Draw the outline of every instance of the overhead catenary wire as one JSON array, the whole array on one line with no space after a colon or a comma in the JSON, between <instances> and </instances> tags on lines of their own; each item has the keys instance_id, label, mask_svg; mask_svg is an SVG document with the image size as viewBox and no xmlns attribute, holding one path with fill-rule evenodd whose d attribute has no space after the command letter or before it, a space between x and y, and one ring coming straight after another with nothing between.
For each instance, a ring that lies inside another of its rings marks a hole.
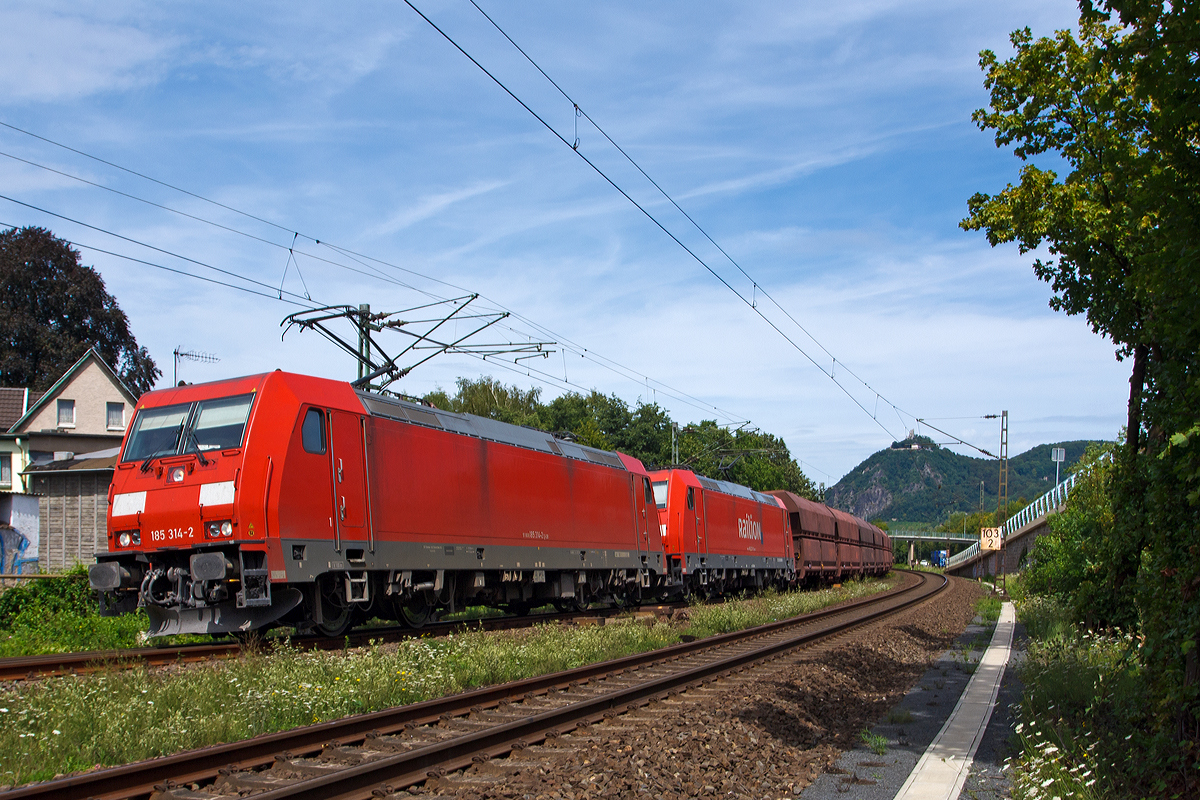
<instances>
[{"instance_id":1,"label":"overhead catenary wire","mask_svg":"<svg viewBox=\"0 0 1200 800\"><path fill-rule=\"evenodd\" d=\"M409 0L403 0L407 5L499 87L527 111L553 135L569 148L603 179L632 204L648 219L781 336L787 342L818 369L827 375L844 394L890 436L895 436L881 421L864 407L862 403L777 325L694 251L688 246L581 151L565 138L552 126L443 30Z\"/></svg>"},{"instance_id":2,"label":"overhead catenary wire","mask_svg":"<svg viewBox=\"0 0 1200 800\"><path fill-rule=\"evenodd\" d=\"M371 278L376 278L437 300L445 300L445 297L386 275L368 261L461 291L470 291L444 280L327 242L274 223L267 222L282 231L292 233L292 246L277 242L159 203L142 198L31 160L0 152L4 155L29 165L132 200L232 233L238 234L263 244L288 251L292 263L298 264L296 257L302 256ZM487 302L540 332L562 343L564 352L571 352L625 379L656 384L664 395L677 402L705 413L715 412L718 416L733 420L740 417L676 389L658 380L631 369L569 339L489 298L484 298ZM62 148L178 191L192 197L238 213L247 218L262 221L261 217L209 199L200 195L117 165L113 162L90 155L83 151L5 123L0 122L4 126ZM360 265L364 269L356 269L341 262L298 249L294 245L299 237L324 247ZM12 198L4 198L20 205L117 237L121 235L50 210ZM88 249L161 269L160 265L99 248L89 246ZM122 237L134 244L149 247L174 257L187 258L128 237ZM268 284L226 271L228 275L264 286ZM526 333L510 326L501 326L515 335L526 337ZM168 270L187 277L202 277L182 270ZM589 391L586 387L570 382L572 390ZM217 280L204 279L219 285L234 286ZM212 269L216 268L193 259L197 264ZM251 293L269 297L274 295L256 291ZM299 293L281 292L300 299ZM281 295L280 290L270 286L276 295ZM491 364L499 363L492 359Z\"/></svg>"},{"instance_id":3,"label":"overhead catenary wire","mask_svg":"<svg viewBox=\"0 0 1200 800\"><path fill-rule=\"evenodd\" d=\"M290 264L295 264L301 280L305 284L297 256L301 256L369 277L373 277L419 293L436 300L445 300L445 297L388 276L367 262L371 262L464 292L471 290L432 276L330 243L274 223L269 223L280 230L293 234L291 246L262 237L209 219L140 197L38 162L0 151L0 155L61 176L228 232L237 234L266 245L288 251ZM627 367L575 342L490 298L482 299L561 344L568 343L563 349L580 356L625 379L656 384L661 392L671 399L705 413L714 412L731 421L738 416ZM197 194L119 166L110 161L89 155L85 152L11 125L0 122L4 126L107 165L112 165L138 177L144 177L156 183L255 220L263 218L208 199ZM301 238L328 249L360 265L370 272L365 272L336 261L296 248L296 241ZM503 328L518 336L527 334L504 324ZM192 273L180 272L184 276Z\"/></svg>"},{"instance_id":4,"label":"overhead catenary wire","mask_svg":"<svg viewBox=\"0 0 1200 800\"><path fill-rule=\"evenodd\" d=\"M274 292L276 288L271 285L195 259L175 253L165 249L132 238L20 200L0 194L1 199L24 207L122 240L196 265L210 270L254 284ZM303 296L295 293L279 291L279 295L289 294L298 299Z\"/></svg>"},{"instance_id":5,"label":"overhead catenary wire","mask_svg":"<svg viewBox=\"0 0 1200 800\"><path fill-rule=\"evenodd\" d=\"M307 303L280 297L273 293L264 292L220 280L152 262L116 252L103 248L74 240L64 238L63 241L72 246L85 250L102 253L117 258L140 264L164 271L222 286L268 299L305 307L311 306ZM16 228L18 225L0 220L0 227Z\"/></svg>"},{"instance_id":6,"label":"overhead catenary wire","mask_svg":"<svg viewBox=\"0 0 1200 800\"><path fill-rule=\"evenodd\" d=\"M760 292L815 344L832 359L835 366L838 359L727 252L638 162L607 133L602 126L598 123L474 0L469 1L493 27L573 106L575 119L582 116L710 243L752 284L753 296L748 304L757 311L756 294ZM871 392L898 412L902 412L915 419L914 415L901 409L877 391L841 361L843 369ZM578 137L577 132L572 149L578 151ZM836 383L832 367L826 374ZM877 413L871 413L872 418L877 420ZM814 365L825 371L814 361Z\"/></svg>"}]
</instances>

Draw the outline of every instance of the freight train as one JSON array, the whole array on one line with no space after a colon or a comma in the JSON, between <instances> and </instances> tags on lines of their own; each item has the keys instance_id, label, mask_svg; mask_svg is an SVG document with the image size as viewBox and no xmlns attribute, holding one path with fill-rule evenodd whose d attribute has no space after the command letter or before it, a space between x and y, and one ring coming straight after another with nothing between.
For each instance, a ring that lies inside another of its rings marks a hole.
<instances>
[{"instance_id":1,"label":"freight train","mask_svg":"<svg viewBox=\"0 0 1200 800\"><path fill-rule=\"evenodd\" d=\"M638 459L555 437L549 433L358 390L344 382L279 372L150 392L140 399L120 452L108 498L108 549L89 570L90 587L102 594L104 614L146 609L152 636L182 633L237 634L282 624L334 637L371 616L417 625L470 604L524 613L534 606L583 607L593 602L623 604L682 595L711 595L887 571L891 564L891 542L874 526L786 492L766 494L678 469L649 472Z\"/></svg>"}]
</instances>

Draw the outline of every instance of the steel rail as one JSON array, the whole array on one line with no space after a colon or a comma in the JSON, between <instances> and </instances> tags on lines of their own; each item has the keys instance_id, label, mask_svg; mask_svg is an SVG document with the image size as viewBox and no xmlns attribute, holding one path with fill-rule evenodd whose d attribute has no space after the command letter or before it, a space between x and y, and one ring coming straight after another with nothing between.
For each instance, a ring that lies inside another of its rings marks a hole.
<instances>
[{"instance_id":1,"label":"steel rail","mask_svg":"<svg viewBox=\"0 0 1200 800\"><path fill-rule=\"evenodd\" d=\"M52 797L58 800L126 800L130 798L148 798L160 787L210 781L223 769L234 771L250 770L271 764L281 752L297 757L318 752L332 740L344 744L360 743L368 738L484 709L603 677L614 675L657 662L665 662L795 626L815 622L893 600L920 590L929 578L918 573L919 583L755 628L710 637L553 674L478 689L451 696L350 717L134 763L12 789L0 795L3 800ZM926 599L920 596L894 608L875 613L870 619ZM832 635L845 627L861 624L867 619L858 619L817 635ZM478 744L471 753L478 754L486 746ZM388 782L381 778L372 785Z\"/></svg>"}]
</instances>

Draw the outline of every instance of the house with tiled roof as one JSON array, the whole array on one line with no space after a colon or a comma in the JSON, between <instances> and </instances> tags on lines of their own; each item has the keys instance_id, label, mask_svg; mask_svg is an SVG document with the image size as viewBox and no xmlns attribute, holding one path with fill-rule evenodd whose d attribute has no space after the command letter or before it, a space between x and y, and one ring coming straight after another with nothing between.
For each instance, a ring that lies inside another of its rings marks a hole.
<instances>
[{"instance_id":1,"label":"house with tiled roof","mask_svg":"<svg viewBox=\"0 0 1200 800\"><path fill-rule=\"evenodd\" d=\"M0 388L0 495L0 524L9 523L29 540L26 557L38 556L41 571L54 572L78 562L88 563L96 549L106 550L105 519L112 464L137 400L98 352L91 348L45 392L41 394L17 387ZM0 573L10 565L0 563ZM37 511L29 515L35 501Z\"/></svg>"}]
</instances>

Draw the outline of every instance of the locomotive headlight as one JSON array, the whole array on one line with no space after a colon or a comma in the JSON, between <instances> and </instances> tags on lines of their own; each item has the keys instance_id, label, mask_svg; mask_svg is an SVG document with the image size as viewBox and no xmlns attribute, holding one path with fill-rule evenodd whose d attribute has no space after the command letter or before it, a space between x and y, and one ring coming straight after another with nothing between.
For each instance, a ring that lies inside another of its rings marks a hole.
<instances>
[{"instance_id":1,"label":"locomotive headlight","mask_svg":"<svg viewBox=\"0 0 1200 800\"><path fill-rule=\"evenodd\" d=\"M127 547L131 545L132 541L130 532L126 531L127 532L121 532L118 536L118 544L122 547Z\"/></svg>"},{"instance_id":2,"label":"locomotive headlight","mask_svg":"<svg viewBox=\"0 0 1200 800\"><path fill-rule=\"evenodd\" d=\"M135 530L131 532L132 542L135 545L140 545L141 543L139 530Z\"/></svg>"},{"instance_id":3,"label":"locomotive headlight","mask_svg":"<svg viewBox=\"0 0 1200 800\"><path fill-rule=\"evenodd\" d=\"M173 482L183 482L185 475L185 471L183 467L177 467L170 472L170 480Z\"/></svg>"},{"instance_id":4,"label":"locomotive headlight","mask_svg":"<svg viewBox=\"0 0 1200 800\"><path fill-rule=\"evenodd\" d=\"M233 529L231 521L226 520L224 521L213 521L205 523L204 530L206 537L214 539L232 536Z\"/></svg>"}]
</instances>

